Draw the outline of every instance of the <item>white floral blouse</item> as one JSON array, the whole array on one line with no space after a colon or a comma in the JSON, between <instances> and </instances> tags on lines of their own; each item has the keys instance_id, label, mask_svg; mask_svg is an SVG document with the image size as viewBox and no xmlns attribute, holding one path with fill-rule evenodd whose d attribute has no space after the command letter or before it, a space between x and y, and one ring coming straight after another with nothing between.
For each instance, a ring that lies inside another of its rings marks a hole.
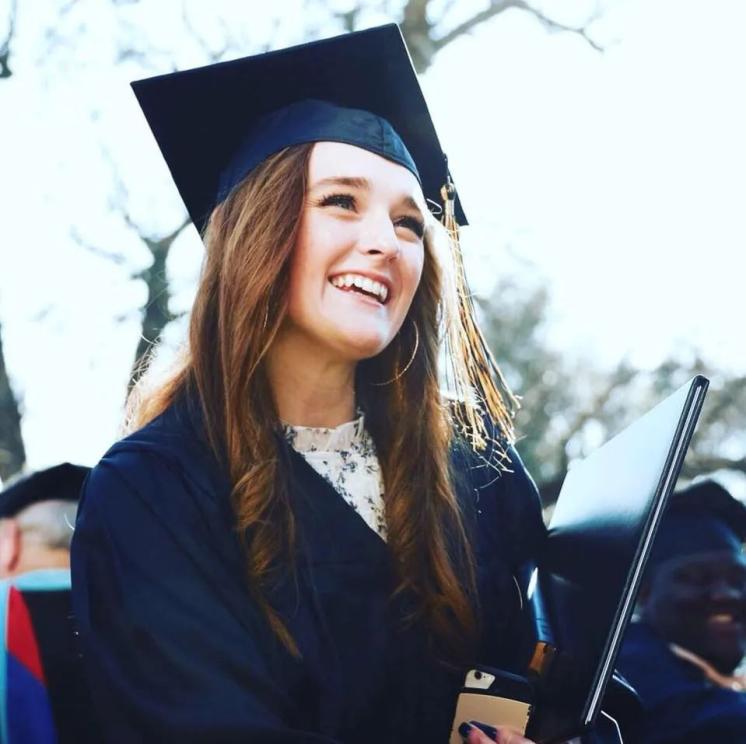
<instances>
[{"instance_id":1,"label":"white floral blouse","mask_svg":"<svg viewBox=\"0 0 746 744\"><path fill-rule=\"evenodd\" d=\"M303 456L310 465L335 488L346 501L382 539L386 540L387 532L384 511L382 475L374 443L364 424L364 416L361 412L357 419L333 428L320 428L284 425L284 434L290 446Z\"/></svg>"}]
</instances>

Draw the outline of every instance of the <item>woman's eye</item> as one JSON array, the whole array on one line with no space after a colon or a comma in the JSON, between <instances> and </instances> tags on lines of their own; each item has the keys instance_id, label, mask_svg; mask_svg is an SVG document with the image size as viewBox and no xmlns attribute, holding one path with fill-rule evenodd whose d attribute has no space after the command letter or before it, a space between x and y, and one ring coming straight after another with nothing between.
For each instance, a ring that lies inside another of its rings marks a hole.
<instances>
[{"instance_id":1,"label":"woman's eye","mask_svg":"<svg viewBox=\"0 0 746 744\"><path fill-rule=\"evenodd\" d=\"M399 226L406 228L413 232L419 239L422 239L424 235L424 223L420 220L411 216L405 216L396 220L394 224L398 227Z\"/></svg>"},{"instance_id":2,"label":"woman's eye","mask_svg":"<svg viewBox=\"0 0 746 744\"><path fill-rule=\"evenodd\" d=\"M321 207L332 206L336 206L348 210L354 211L356 206L355 197L349 194L331 194L322 198L319 203Z\"/></svg>"}]
</instances>

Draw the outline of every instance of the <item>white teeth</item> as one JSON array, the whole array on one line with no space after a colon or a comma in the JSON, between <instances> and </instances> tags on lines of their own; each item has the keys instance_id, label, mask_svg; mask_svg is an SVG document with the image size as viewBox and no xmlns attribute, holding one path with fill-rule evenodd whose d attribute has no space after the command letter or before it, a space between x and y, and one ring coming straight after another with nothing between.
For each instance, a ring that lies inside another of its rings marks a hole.
<instances>
[{"instance_id":1,"label":"white teeth","mask_svg":"<svg viewBox=\"0 0 746 744\"><path fill-rule=\"evenodd\" d=\"M353 274L337 275L330 280L333 285L339 288L348 288L352 286L358 287L368 293L373 294L383 303L388 297L388 288L383 284L361 275Z\"/></svg>"},{"instance_id":2,"label":"white teeth","mask_svg":"<svg viewBox=\"0 0 746 744\"><path fill-rule=\"evenodd\" d=\"M729 623L733 621L733 615L726 613L721 613L719 614L714 614L709 617L710 621L716 623Z\"/></svg>"}]
</instances>

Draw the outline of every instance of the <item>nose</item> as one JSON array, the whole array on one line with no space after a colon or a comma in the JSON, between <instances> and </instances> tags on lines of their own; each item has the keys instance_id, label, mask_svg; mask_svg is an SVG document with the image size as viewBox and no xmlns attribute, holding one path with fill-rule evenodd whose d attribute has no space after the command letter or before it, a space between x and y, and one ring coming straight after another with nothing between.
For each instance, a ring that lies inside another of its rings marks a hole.
<instances>
[{"instance_id":1,"label":"nose","mask_svg":"<svg viewBox=\"0 0 746 744\"><path fill-rule=\"evenodd\" d=\"M400 245L392 222L388 214L372 213L360 222L360 231L357 242L359 251L370 256L380 256L386 260L396 259L400 253Z\"/></svg>"},{"instance_id":2,"label":"nose","mask_svg":"<svg viewBox=\"0 0 746 744\"><path fill-rule=\"evenodd\" d=\"M710 586L709 594L712 601L744 601L744 594L742 589L736 586L725 577L718 577Z\"/></svg>"}]
</instances>

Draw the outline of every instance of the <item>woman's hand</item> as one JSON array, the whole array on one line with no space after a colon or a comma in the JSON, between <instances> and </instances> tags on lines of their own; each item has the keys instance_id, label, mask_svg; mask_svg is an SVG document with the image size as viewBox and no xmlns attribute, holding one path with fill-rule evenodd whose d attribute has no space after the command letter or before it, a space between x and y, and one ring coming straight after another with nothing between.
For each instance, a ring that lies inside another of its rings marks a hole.
<instances>
[{"instance_id":1,"label":"woman's hand","mask_svg":"<svg viewBox=\"0 0 746 744\"><path fill-rule=\"evenodd\" d=\"M505 727L494 727L474 721L467 723L462 723L459 728L459 732L463 738L464 742L468 744L490 744L496 742L499 744L534 744L531 740L527 739L518 733Z\"/></svg>"}]
</instances>

